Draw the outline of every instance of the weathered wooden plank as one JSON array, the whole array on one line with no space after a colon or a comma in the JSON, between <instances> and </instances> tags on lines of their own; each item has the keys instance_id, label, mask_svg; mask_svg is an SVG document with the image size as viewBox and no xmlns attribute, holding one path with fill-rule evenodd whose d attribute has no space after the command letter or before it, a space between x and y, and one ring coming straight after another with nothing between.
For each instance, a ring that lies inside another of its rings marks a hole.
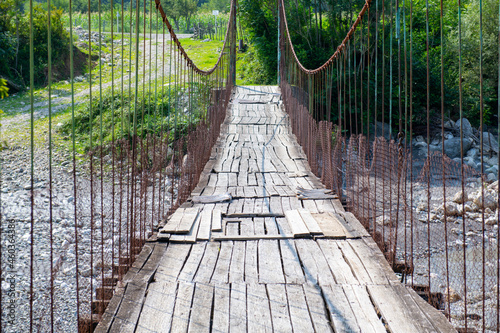
<instances>
[{"instance_id":1,"label":"weathered wooden plank","mask_svg":"<svg viewBox=\"0 0 500 333\"><path fill-rule=\"evenodd\" d=\"M333 214L327 213L321 213L319 214L311 214L312 216L317 222L321 229L324 236L330 238L338 238L342 239L347 237L347 232L344 226L340 222Z\"/></svg>"},{"instance_id":2,"label":"weathered wooden plank","mask_svg":"<svg viewBox=\"0 0 500 333\"><path fill-rule=\"evenodd\" d=\"M271 310L273 327L274 331L277 332L287 333L293 331L289 312L285 286L281 284L267 284L266 287L268 292L269 302Z\"/></svg>"},{"instance_id":3,"label":"weathered wooden plank","mask_svg":"<svg viewBox=\"0 0 500 333\"><path fill-rule=\"evenodd\" d=\"M438 311L431 305L421 297L412 289L410 287L406 287L407 291L410 296L415 302L417 305L432 323L437 332L443 332L449 333L456 332L455 328L451 324L442 313Z\"/></svg>"},{"instance_id":4,"label":"weathered wooden plank","mask_svg":"<svg viewBox=\"0 0 500 333\"><path fill-rule=\"evenodd\" d=\"M346 229L352 234L357 233L359 236L364 237L370 237L370 235L355 216L351 213L349 212L345 212L347 213L341 213L341 214L344 218L346 222Z\"/></svg>"},{"instance_id":5,"label":"weathered wooden plank","mask_svg":"<svg viewBox=\"0 0 500 333\"><path fill-rule=\"evenodd\" d=\"M229 241L220 243L220 249L219 254L214 272L211 278L211 283L213 284L228 283L229 273L229 267L231 260L232 250L233 246L233 242Z\"/></svg>"},{"instance_id":6,"label":"weathered wooden plank","mask_svg":"<svg viewBox=\"0 0 500 333\"><path fill-rule=\"evenodd\" d=\"M313 217L309 211L303 209L299 209L298 211L304 223L311 234L323 234L322 230L315 219Z\"/></svg>"},{"instance_id":7,"label":"weathered wooden plank","mask_svg":"<svg viewBox=\"0 0 500 333\"><path fill-rule=\"evenodd\" d=\"M205 196L207 195L201 196L196 196L192 198L192 202L195 203L203 203L205 204L229 201L232 199L232 195L229 193L224 193L224 194Z\"/></svg>"},{"instance_id":8,"label":"weathered wooden plank","mask_svg":"<svg viewBox=\"0 0 500 333\"><path fill-rule=\"evenodd\" d=\"M368 291L372 300L380 314L381 314L390 332L406 332L410 333L415 332L424 332L421 326L417 324L415 320L411 317L410 313L404 304L395 290L391 286L385 285L368 285Z\"/></svg>"},{"instance_id":9,"label":"weathered wooden plank","mask_svg":"<svg viewBox=\"0 0 500 333\"><path fill-rule=\"evenodd\" d=\"M350 267L360 284L372 284L373 282L370 275L366 270L362 262L358 256L354 251L348 242L340 241L336 243L341 250L346 261Z\"/></svg>"},{"instance_id":10,"label":"weathered wooden plank","mask_svg":"<svg viewBox=\"0 0 500 333\"><path fill-rule=\"evenodd\" d=\"M355 314L354 314L349 302L344 293L342 286L338 285L322 286L325 301L329 311L332 325L335 332L362 332L356 320ZM407 331L399 331L403 333Z\"/></svg>"},{"instance_id":11,"label":"weathered wooden plank","mask_svg":"<svg viewBox=\"0 0 500 333\"><path fill-rule=\"evenodd\" d=\"M204 254L206 247L207 242L199 242L192 245L191 250L187 259L178 276L178 281L192 282L193 279L197 271Z\"/></svg>"},{"instance_id":12,"label":"weathered wooden plank","mask_svg":"<svg viewBox=\"0 0 500 333\"><path fill-rule=\"evenodd\" d=\"M378 317L372 302L371 302L365 286L357 285L343 285L344 292L347 298L350 302L351 307L357 319L358 324L362 332L386 333L386 330L382 322Z\"/></svg>"},{"instance_id":13,"label":"weathered wooden plank","mask_svg":"<svg viewBox=\"0 0 500 333\"><path fill-rule=\"evenodd\" d=\"M327 313L327 311L324 305L324 301L321 293L321 289L317 285L307 284L303 284L304 293L306 297L307 304L314 328L316 332L332 332L332 328L329 323L329 319Z\"/></svg>"},{"instance_id":14,"label":"weathered wooden plank","mask_svg":"<svg viewBox=\"0 0 500 333\"><path fill-rule=\"evenodd\" d=\"M230 316L229 320L230 332L247 332L246 328L247 324L246 288L246 284L242 283L231 283L230 306Z\"/></svg>"},{"instance_id":15,"label":"weathered wooden plank","mask_svg":"<svg viewBox=\"0 0 500 333\"><path fill-rule=\"evenodd\" d=\"M199 213L195 219L195 221L190 230L186 235L180 234L174 234L170 236L170 242L174 242L195 243L196 241L201 219L200 218Z\"/></svg>"},{"instance_id":16,"label":"weathered wooden plank","mask_svg":"<svg viewBox=\"0 0 500 333\"><path fill-rule=\"evenodd\" d=\"M210 233L212 225L212 213L214 206L215 205L205 205L203 210L200 215L200 225L198 230L197 239L200 240L209 240L210 238Z\"/></svg>"},{"instance_id":17,"label":"weathered wooden plank","mask_svg":"<svg viewBox=\"0 0 500 333\"><path fill-rule=\"evenodd\" d=\"M162 257L158 267L155 274L155 281L175 281L177 278L186 260L188 255L191 248L191 244L170 244Z\"/></svg>"},{"instance_id":18,"label":"weathered wooden plank","mask_svg":"<svg viewBox=\"0 0 500 333\"><path fill-rule=\"evenodd\" d=\"M189 233L192 229L195 222L199 214L199 208L195 207L191 207L193 208L186 208L180 222L175 231L175 233ZM197 234L197 229L196 232Z\"/></svg>"},{"instance_id":19,"label":"weathered wooden plank","mask_svg":"<svg viewBox=\"0 0 500 333\"><path fill-rule=\"evenodd\" d=\"M301 216L297 210L288 210L290 211L285 211L285 215L288 222L295 237L307 236L311 235L303 220Z\"/></svg>"},{"instance_id":20,"label":"weathered wooden plank","mask_svg":"<svg viewBox=\"0 0 500 333\"><path fill-rule=\"evenodd\" d=\"M337 283L340 284L359 284L358 279L354 276L350 267L344 259L343 255L341 251L337 245L337 241L321 239L318 239L317 242L321 249L328 263Z\"/></svg>"},{"instance_id":21,"label":"weathered wooden plank","mask_svg":"<svg viewBox=\"0 0 500 333\"><path fill-rule=\"evenodd\" d=\"M258 247L258 256L259 278L259 283L285 283L278 243L276 240L270 240L260 239Z\"/></svg>"},{"instance_id":22,"label":"weathered wooden plank","mask_svg":"<svg viewBox=\"0 0 500 333\"><path fill-rule=\"evenodd\" d=\"M245 281L244 275L245 265L245 252L246 246L245 242L241 241L235 241L233 244L233 250L229 267L229 277L228 282L231 283L235 282L236 283L241 283Z\"/></svg>"},{"instance_id":23,"label":"weathered wooden plank","mask_svg":"<svg viewBox=\"0 0 500 333\"><path fill-rule=\"evenodd\" d=\"M314 328L310 317L309 312L303 291L302 286L298 285L287 284L286 289L289 307L291 321L294 332L313 332Z\"/></svg>"},{"instance_id":24,"label":"weathered wooden plank","mask_svg":"<svg viewBox=\"0 0 500 333\"><path fill-rule=\"evenodd\" d=\"M378 261L383 259L375 255L374 251L366 245L363 239L349 239L348 242L359 257L372 280L376 284L388 284L389 280L388 276L395 277L395 275L392 270L386 271L383 266L380 265Z\"/></svg>"},{"instance_id":25,"label":"weathered wooden plank","mask_svg":"<svg viewBox=\"0 0 500 333\"><path fill-rule=\"evenodd\" d=\"M303 242L315 262L318 269L318 279L320 285L326 285L335 284L336 282L329 265L324 255L316 241L308 240L299 240L299 244Z\"/></svg>"},{"instance_id":26,"label":"weathered wooden plank","mask_svg":"<svg viewBox=\"0 0 500 333\"><path fill-rule=\"evenodd\" d=\"M273 217L266 217L264 220L265 230L267 235L280 235L278 227L276 223L276 219ZM294 235L292 234L291 234L289 235Z\"/></svg>"},{"instance_id":27,"label":"weathered wooden plank","mask_svg":"<svg viewBox=\"0 0 500 333\"><path fill-rule=\"evenodd\" d=\"M177 290L177 282L173 281L161 281L157 282L154 282L149 285L146 298L139 318L135 332L150 332L169 331L171 325Z\"/></svg>"},{"instance_id":28,"label":"weathered wooden plank","mask_svg":"<svg viewBox=\"0 0 500 333\"><path fill-rule=\"evenodd\" d=\"M257 284L251 284L247 286L247 332L273 332L270 308L265 285Z\"/></svg>"},{"instance_id":29,"label":"weathered wooden plank","mask_svg":"<svg viewBox=\"0 0 500 333\"><path fill-rule=\"evenodd\" d=\"M246 242L245 263L245 281L247 284L254 283L258 283L259 276L258 269L258 240L251 240Z\"/></svg>"},{"instance_id":30,"label":"weathered wooden plank","mask_svg":"<svg viewBox=\"0 0 500 333\"><path fill-rule=\"evenodd\" d=\"M279 241L281 253L281 258L283 263L283 267L285 279L287 284L301 284L305 283L305 279L301 265L300 259L296 250L294 240L281 240Z\"/></svg>"},{"instance_id":31,"label":"weathered wooden plank","mask_svg":"<svg viewBox=\"0 0 500 333\"><path fill-rule=\"evenodd\" d=\"M222 231L222 221L221 210L216 208L212 211L212 231Z\"/></svg>"},{"instance_id":32,"label":"weathered wooden plank","mask_svg":"<svg viewBox=\"0 0 500 333\"><path fill-rule=\"evenodd\" d=\"M229 333L229 320L230 292L230 284L221 285L216 285L214 288L214 296L213 319L213 327L212 331L215 332Z\"/></svg>"},{"instance_id":33,"label":"weathered wooden plank","mask_svg":"<svg viewBox=\"0 0 500 333\"><path fill-rule=\"evenodd\" d=\"M179 282L179 285L177 294L176 299L174 311L172 319L171 332L186 332L188 328L189 320L190 313L194 290L194 283Z\"/></svg>"},{"instance_id":34,"label":"weathered wooden plank","mask_svg":"<svg viewBox=\"0 0 500 333\"><path fill-rule=\"evenodd\" d=\"M295 237L291 234L276 234L274 235L214 235L212 238L213 241L242 241L261 240L259 239L268 240L294 239L293 238Z\"/></svg>"},{"instance_id":35,"label":"weathered wooden plank","mask_svg":"<svg viewBox=\"0 0 500 333\"><path fill-rule=\"evenodd\" d=\"M217 261L219 250L220 243L216 242L208 242L205 251L204 255L197 272L194 278L194 282L205 283L209 283L211 278Z\"/></svg>"},{"instance_id":36,"label":"weathered wooden plank","mask_svg":"<svg viewBox=\"0 0 500 333\"><path fill-rule=\"evenodd\" d=\"M210 332L210 325L212 304L214 292L213 287L206 284L200 283L196 283L194 293L191 309L191 314L189 319L189 323L188 332Z\"/></svg>"},{"instance_id":37,"label":"weathered wooden plank","mask_svg":"<svg viewBox=\"0 0 500 333\"><path fill-rule=\"evenodd\" d=\"M175 233L183 216L184 212L184 208L179 208L170 216L165 225L160 231L162 233Z\"/></svg>"}]
</instances>

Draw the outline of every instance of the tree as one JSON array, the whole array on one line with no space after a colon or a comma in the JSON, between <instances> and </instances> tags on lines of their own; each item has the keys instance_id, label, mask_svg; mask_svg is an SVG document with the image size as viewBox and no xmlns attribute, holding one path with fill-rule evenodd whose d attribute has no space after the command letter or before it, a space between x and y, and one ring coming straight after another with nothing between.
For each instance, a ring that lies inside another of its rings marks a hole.
<instances>
[{"instance_id":1,"label":"tree","mask_svg":"<svg viewBox=\"0 0 500 333\"><path fill-rule=\"evenodd\" d=\"M173 19L177 31L181 30L180 29L179 22L181 17L186 19L186 29L189 30L190 26L191 18L196 12L198 8L196 0L168 0L162 2L162 6L167 16Z\"/></svg>"}]
</instances>

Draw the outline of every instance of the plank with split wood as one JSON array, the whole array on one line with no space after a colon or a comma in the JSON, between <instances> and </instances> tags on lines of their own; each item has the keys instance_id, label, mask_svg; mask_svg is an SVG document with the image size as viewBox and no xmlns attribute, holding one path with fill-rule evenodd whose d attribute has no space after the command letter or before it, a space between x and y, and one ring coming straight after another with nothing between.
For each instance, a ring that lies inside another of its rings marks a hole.
<instances>
[{"instance_id":1,"label":"plank with split wood","mask_svg":"<svg viewBox=\"0 0 500 333\"><path fill-rule=\"evenodd\" d=\"M398 293L391 286L383 285L368 285L368 291L372 300L380 314L383 317L390 332L405 332L412 333L423 332L422 327L415 322L399 297Z\"/></svg>"},{"instance_id":2,"label":"plank with split wood","mask_svg":"<svg viewBox=\"0 0 500 333\"><path fill-rule=\"evenodd\" d=\"M268 294L271 311L273 328L275 332L287 333L293 331L290 316L286 294L286 290L284 284L267 284L266 286Z\"/></svg>"},{"instance_id":3,"label":"plank with split wood","mask_svg":"<svg viewBox=\"0 0 500 333\"><path fill-rule=\"evenodd\" d=\"M188 332L210 332L210 325L212 304L214 291L213 290L213 286L201 283L196 283L194 293L189 320Z\"/></svg>"},{"instance_id":4,"label":"plank with split wood","mask_svg":"<svg viewBox=\"0 0 500 333\"><path fill-rule=\"evenodd\" d=\"M247 287L247 332L273 332L272 319L265 285L259 284L249 284Z\"/></svg>"},{"instance_id":5,"label":"plank with split wood","mask_svg":"<svg viewBox=\"0 0 500 333\"><path fill-rule=\"evenodd\" d=\"M221 285L214 285L213 321L213 331L225 333L229 333L229 323L230 289L230 284L223 284Z\"/></svg>"},{"instance_id":6,"label":"plank with split wood","mask_svg":"<svg viewBox=\"0 0 500 333\"><path fill-rule=\"evenodd\" d=\"M317 242L321 249L333 274L335 279L338 284L359 284L358 280L353 274L351 268L345 260L341 251L337 245L337 241L321 239L318 239Z\"/></svg>"},{"instance_id":7,"label":"plank with split wood","mask_svg":"<svg viewBox=\"0 0 500 333\"><path fill-rule=\"evenodd\" d=\"M332 328L329 323L329 318L325 307L325 303L322 296L320 287L315 285L309 284L303 284L302 286L304 290L305 295L307 304L314 328L316 332L332 332Z\"/></svg>"},{"instance_id":8,"label":"plank with split wood","mask_svg":"<svg viewBox=\"0 0 500 333\"><path fill-rule=\"evenodd\" d=\"M377 315L377 313L370 299L365 286L359 285L343 285L344 292L348 300L350 300L351 307L357 319L358 324L362 332L385 333L386 330L381 320Z\"/></svg>"},{"instance_id":9,"label":"plank with split wood","mask_svg":"<svg viewBox=\"0 0 500 333\"><path fill-rule=\"evenodd\" d=\"M190 312L191 312L191 307L195 285L194 283L180 282L178 288L172 321L171 328L171 332L186 332L188 328Z\"/></svg>"},{"instance_id":10,"label":"plank with split wood","mask_svg":"<svg viewBox=\"0 0 500 333\"><path fill-rule=\"evenodd\" d=\"M161 281L157 282L154 282L149 285L146 298L136 327L135 332L150 332L169 331L171 326L172 318L176 299L177 287L177 282L173 281Z\"/></svg>"},{"instance_id":11,"label":"plank with split wood","mask_svg":"<svg viewBox=\"0 0 500 333\"><path fill-rule=\"evenodd\" d=\"M202 259L193 281L198 283L209 283L213 273L217 260L219 252L219 247L220 243L216 242L208 242Z\"/></svg>"},{"instance_id":12,"label":"plank with split wood","mask_svg":"<svg viewBox=\"0 0 500 333\"><path fill-rule=\"evenodd\" d=\"M356 317L343 290L342 286L338 285L322 286L325 302L329 311L332 325L335 332L362 332L357 322ZM403 333L407 331L399 331Z\"/></svg>"},{"instance_id":13,"label":"plank with split wood","mask_svg":"<svg viewBox=\"0 0 500 333\"><path fill-rule=\"evenodd\" d=\"M301 284L305 283L305 280L303 270L301 266L301 262L296 249L294 240L280 240L279 243L280 244L281 256L283 264L283 268L285 279L287 284Z\"/></svg>"},{"instance_id":14,"label":"plank with split wood","mask_svg":"<svg viewBox=\"0 0 500 333\"><path fill-rule=\"evenodd\" d=\"M247 324L247 305L246 284L242 283L231 283L230 304L230 313L229 320L230 332L247 332L246 328Z\"/></svg>"}]
</instances>

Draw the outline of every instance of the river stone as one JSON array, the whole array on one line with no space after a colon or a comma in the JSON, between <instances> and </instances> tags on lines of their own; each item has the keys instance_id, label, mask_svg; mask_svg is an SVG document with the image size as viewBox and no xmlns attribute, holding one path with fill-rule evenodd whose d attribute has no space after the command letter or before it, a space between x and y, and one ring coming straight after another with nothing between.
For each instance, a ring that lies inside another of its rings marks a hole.
<instances>
[{"instance_id":1,"label":"river stone","mask_svg":"<svg viewBox=\"0 0 500 333\"><path fill-rule=\"evenodd\" d=\"M468 196L466 192L463 193L460 189L460 191L456 193L453 197L452 201L456 203L460 203L460 204L464 202L464 201L468 201Z\"/></svg>"},{"instance_id":2,"label":"river stone","mask_svg":"<svg viewBox=\"0 0 500 333\"><path fill-rule=\"evenodd\" d=\"M461 156L460 150L461 142L460 138L452 138L444 141L444 146L445 154L451 158L455 158ZM463 141L463 150L464 154L470 149L472 144L472 140L467 138L466 137Z\"/></svg>"},{"instance_id":3,"label":"river stone","mask_svg":"<svg viewBox=\"0 0 500 333\"><path fill-rule=\"evenodd\" d=\"M483 200L484 202L484 209L485 208L489 208L493 210L497 209L497 200L490 193L486 192L484 194L484 200L481 191L480 190L478 194L475 199L474 197L474 202L479 208L483 208Z\"/></svg>"},{"instance_id":4,"label":"river stone","mask_svg":"<svg viewBox=\"0 0 500 333\"><path fill-rule=\"evenodd\" d=\"M462 298L459 293L454 290L455 289L449 288L448 287L448 292L446 293L445 298L447 301L448 299L450 303L454 303L460 301Z\"/></svg>"},{"instance_id":5,"label":"river stone","mask_svg":"<svg viewBox=\"0 0 500 333\"><path fill-rule=\"evenodd\" d=\"M452 216L456 216L460 215L460 213L458 209L456 204L452 202L447 202L445 205L445 211L447 215Z\"/></svg>"},{"instance_id":6,"label":"river stone","mask_svg":"<svg viewBox=\"0 0 500 333\"><path fill-rule=\"evenodd\" d=\"M463 119L459 119L455 124L455 130L460 131L461 123L463 123L463 137L465 138L469 138L473 135L473 131L472 127L470 123L467 118L461 118Z\"/></svg>"}]
</instances>

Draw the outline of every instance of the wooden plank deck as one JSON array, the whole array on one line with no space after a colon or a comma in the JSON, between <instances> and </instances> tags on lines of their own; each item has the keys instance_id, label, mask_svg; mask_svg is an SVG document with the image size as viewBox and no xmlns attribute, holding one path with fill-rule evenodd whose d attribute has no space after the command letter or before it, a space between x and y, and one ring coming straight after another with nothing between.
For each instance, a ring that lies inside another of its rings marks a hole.
<instances>
[{"instance_id":1,"label":"wooden plank deck","mask_svg":"<svg viewBox=\"0 0 500 333\"><path fill-rule=\"evenodd\" d=\"M197 199L186 202L158 232L158 242L148 243L116 292L97 328L98 332L456 332L444 316L419 298L414 291L402 285L369 235L352 215L344 211L339 201L323 191L307 191L325 188L311 172L304 154L289 130L288 119L281 108L278 87L237 87L220 138L192 196Z\"/></svg>"}]
</instances>

